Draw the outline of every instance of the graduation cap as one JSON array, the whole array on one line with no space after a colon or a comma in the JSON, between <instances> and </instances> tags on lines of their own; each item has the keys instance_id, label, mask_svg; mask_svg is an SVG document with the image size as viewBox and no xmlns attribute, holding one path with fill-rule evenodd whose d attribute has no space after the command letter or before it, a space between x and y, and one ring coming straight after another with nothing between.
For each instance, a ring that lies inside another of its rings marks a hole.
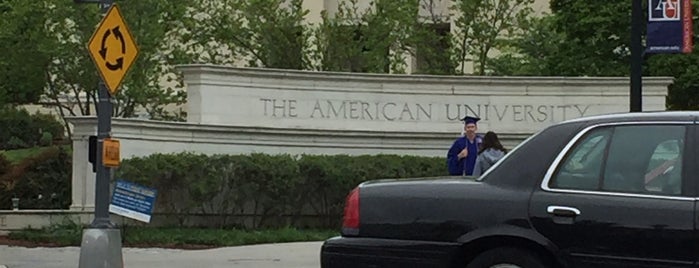
<instances>
[{"instance_id":1,"label":"graduation cap","mask_svg":"<svg viewBox=\"0 0 699 268\"><path fill-rule=\"evenodd\" d=\"M468 116L466 116L460 120L464 122L464 124L467 124L471 123L476 124L477 122L477 121L481 120L480 118L476 117Z\"/></svg>"}]
</instances>

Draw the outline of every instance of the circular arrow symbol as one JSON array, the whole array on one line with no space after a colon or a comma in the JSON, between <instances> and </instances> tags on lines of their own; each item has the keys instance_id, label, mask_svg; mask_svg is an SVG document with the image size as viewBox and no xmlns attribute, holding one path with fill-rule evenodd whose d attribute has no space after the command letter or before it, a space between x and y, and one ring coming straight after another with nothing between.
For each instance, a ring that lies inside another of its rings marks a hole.
<instances>
[{"instance_id":1,"label":"circular arrow symbol","mask_svg":"<svg viewBox=\"0 0 699 268\"><path fill-rule=\"evenodd\" d=\"M105 60L105 65L108 69L113 71L118 70L123 68L124 61L123 56L118 58L116 59L116 63L111 63L106 59L107 51L106 42L109 36L113 33L115 38L120 41L121 45L121 54L124 55L126 52L126 47L125 43L124 38L118 26L117 26L112 29L107 29L102 38L101 47L99 53L101 57Z\"/></svg>"}]
</instances>

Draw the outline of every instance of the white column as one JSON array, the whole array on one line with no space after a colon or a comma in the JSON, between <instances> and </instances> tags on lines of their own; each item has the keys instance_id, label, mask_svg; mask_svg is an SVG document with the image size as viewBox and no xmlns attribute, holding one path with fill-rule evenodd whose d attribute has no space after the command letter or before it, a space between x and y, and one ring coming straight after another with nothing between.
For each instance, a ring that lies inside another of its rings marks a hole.
<instances>
[{"instance_id":1,"label":"white column","mask_svg":"<svg viewBox=\"0 0 699 268\"><path fill-rule=\"evenodd\" d=\"M89 139L89 135L85 135L74 130L73 141L72 170L72 203L70 207L71 210L80 211L91 211L94 209L95 187L95 174L92 170L92 166L88 161Z\"/></svg>"}]
</instances>

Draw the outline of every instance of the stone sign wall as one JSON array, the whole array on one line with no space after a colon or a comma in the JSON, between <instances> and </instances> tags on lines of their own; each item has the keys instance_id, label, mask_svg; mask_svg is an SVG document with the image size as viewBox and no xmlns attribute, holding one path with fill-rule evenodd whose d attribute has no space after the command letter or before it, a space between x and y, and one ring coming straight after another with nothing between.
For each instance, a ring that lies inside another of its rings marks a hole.
<instances>
[{"instance_id":1,"label":"stone sign wall","mask_svg":"<svg viewBox=\"0 0 699 268\"><path fill-rule=\"evenodd\" d=\"M480 129L506 133L533 133L549 125L570 119L593 115L629 111L629 78L470 77L399 75L381 75L231 68L202 65L181 66L188 87L188 121L194 123L260 127L287 127L305 129L452 132L460 128L459 119L467 115L481 117ZM667 85L671 82L666 78L646 78L644 82L644 110L664 110Z\"/></svg>"}]
</instances>

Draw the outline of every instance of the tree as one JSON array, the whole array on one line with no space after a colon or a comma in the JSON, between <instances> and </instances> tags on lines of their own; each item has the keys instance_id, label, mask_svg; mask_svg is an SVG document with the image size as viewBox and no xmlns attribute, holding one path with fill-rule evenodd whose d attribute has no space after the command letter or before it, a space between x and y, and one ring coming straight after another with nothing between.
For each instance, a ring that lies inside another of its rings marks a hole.
<instances>
[{"instance_id":1,"label":"tree","mask_svg":"<svg viewBox=\"0 0 699 268\"><path fill-rule=\"evenodd\" d=\"M628 75L629 71L630 51L629 47L630 33L631 3L624 1L607 1L600 3L595 3L588 1L554 0L551 3L551 9L555 17L556 30L564 34L564 41L561 48L562 56L567 60L559 65L560 75L618 76Z\"/></svg>"},{"instance_id":2,"label":"tree","mask_svg":"<svg viewBox=\"0 0 699 268\"><path fill-rule=\"evenodd\" d=\"M92 115L96 96L96 88L99 77L95 67L87 53L86 45L101 17L100 13L96 5L78 4L61 0L43 0L35 1L7 0L10 8L9 16L3 16L3 26L0 30L0 35L5 42L26 45L25 49L21 49L5 62L31 70L31 77L24 77L10 72L7 79L23 79L15 84L17 88L38 88L52 101L47 105L57 107L63 116ZM176 80L173 68L174 64L191 61L179 46L178 31L183 26L179 19L183 16L188 6L184 4L165 0L124 0L117 1L139 48L139 55L115 99L114 115L118 117L133 117L141 109L149 113L154 119L181 120L182 114L172 114L163 108L167 105L184 103L185 92L176 90L182 83L160 86L163 79ZM25 30L28 34L15 34L9 29Z\"/></svg>"},{"instance_id":3,"label":"tree","mask_svg":"<svg viewBox=\"0 0 699 268\"><path fill-rule=\"evenodd\" d=\"M504 75L542 75L565 76L628 76L630 71L630 50L629 52L631 4L627 2L613 1L600 2L565 0L552 0L551 5L552 14L536 21L532 31L522 34L511 46L512 50L496 60L497 69L496 73ZM699 69L696 65L699 61L695 35L695 48L691 54L646 54L643 75L662 76L673 76L675 80L668 88L667 108L673 110L699 110ZM699 31L699 19L695 16L693 20L694 34ZM693 14L699 14L699 1L693 1Z\"/></svg>"},{"instance_id":4,"label":"tree","mask_svg":"<svg viewBox=\"0 0 699 268\"><path fill-rule=\"evenodd\" d=\"M323 71L334 71L357 72L366 71L365 65L381 65L379 64L372 64L365 59L364 53L371 49L364 44L366 39L363 33L364 29L362 24L363 17L356 0L351 0L347 2L344 1L340 2L337 12L331 16L326 9L321 12L322 23L315 29L314 36L315 53L313 57L317 63L317 69ZM381 55L379 61L381 63L385 62L386 55ZM366 57L371 61L372 57ZM385 66L380 69L385 69Z\"/></svg>"},{"instance_id":5,"label":"tree","mask_svg":"<svg viewBox=\"0 0 699 268\"><path fill-rule=\"evenodd\" d=\"M465 72L464 64L470 59L476 63L474 73L481 75L485 75L489 67L489 54L492 50L502 48L504 40L514 37L521 29L522 24L526 23L533 11L530 6L534 1L530 0L455 0L454 11L459 15L455 22L458 30L454 40L455 56L457 61L461 66L460 74Z\"/></svg>"},{"instance_id":6,"label":"tree","mask_svg":"<svg viewBox=\"0 0 699 268\"><path fill-rule=\"evenodd\" d=\"M413 10L409 11L419 14L409 22L412 26L409 33L409 46L413 48L408 50L416 60L417 66L412 73L444 75L456 74L457 63L453 57L454 49L452 45L454 37L451 31L451 25L447 18L449 14L447 10L438 10L436 5L440 1L428 0L418 0L420 10Z\"/></svg>"},{"instance_id":7,"label":"tree","mask_svg":"<svg viewBox=\"0 0 699 268\"><path fill-rule=\"evenodd\" d=\"M516 71L521 74L571 76L585 75L590 76L623 76L629 74L630 49L629 51L631 4L623 1L607 1L603 2L562 0L551 0L550 5L552 14L535 20L531 25L533 30L522 33L512 45L514 51L505 55L500 59L502 63L509 58L515 58L531 65Z\"/></svg>"},{"instance_id":8,"label":"tree","mask_svg":"<svg viewBox=\"0 0 699 268\"><path fill-rule=\"evenodd\" d=\"M190 13L187 23L187 39L193 40L188 45L191 51L198 56L195 61L206 63L230 65L241 65L240 58L245 58L248 66L257 67L293 69L305 69L310 65L306 50L310 37L310 33L304 22L304 18L309 12L302 8L302 0L197 0L195 7Z\"/></svg>"},{"instance_id":9,"label":"tree","mask_svg":"<svg viewBox=\"0 0 699 268\"><path fill-rule=\"evenodd\" d=\"M405 68L403 51L405 51L404 45L407 41L406 33L409 26L402 18L409 18L416 9L409 5L404 10L398 7L405 7L406 1L402 0L378 0L370 2L369 7L361 10L357 0L341 1L338 10L332 17L325 11L322 15L323 21L318 32L318 40L325 43L319 43L323 70L336 71L369 72L373 73L404 72Z\"/></svg>"},{"instance_id":10,"label":"tree","mask_svg":"<svg viewBox=\"0 0 699 268\"><path fill-rule=\"evenodd\" d=\"M133 117L138 108L142 108L154 119L182 121L186 115L181 110L173 113L165 108L169 105L180 105L186 102L186 93L181 89L184 87L181 75L174 69L174 65L191 63L193 57L187 53L188 47L181 45L189 40L181 33L185 26L182 20L188 9L192 8L190 1L150 0L125 0L120 2L125 18L139 47L139 56L124 84L123 93L118 96L118 103L121 110L117 111L119 115L126 117ZM168 84L162 85L161 80L165 80Z\"/></svg>"},{"instance_id":11,"label":"tree","mask_svg":"<svg viewBox=\"0 0 699 268\"><path fill-rule=\"evenodd\" d=\"M43 38L42 33L36 26L42 24L43 11L39 2L32 1L10 0L2 0L0 4L0 45L6 53L0 59L0 107L4 104L22 104L38 102L44 90L45 74L43 68L49 64L50 58L42 54L34 53Z\"/></svg>"},{"instance_id":12,"label":"tree","mask_svg":"<svg viewBox=\"0 0 699 268\"><path fill-rule=\"evenodd\" d=\"M413 0L380 0L372 1L368 9L360 9L357 0L342 0L337 13L330 15L325 11L321 14L323 21L318 25L313 25L304 21L309 11L302 8L302 0L197 0L197 9L191 12L191 19L187 22L190 38L197 41L188 44L198 56L197 62L242 66L291 69L308 69L332 71L379 72L404 72L406 54L411 46L409 38L417 20L417 2Z\"/></svg>"},{"instance_id":13,"label":"tree","mask_svg":"<svg viewBox=\"0 0 699 268\"><path fill-rule=\"evenodd\" d=\"M526 34L522 34L510 40L503 42L503 54L496 58L490 60L490 67L493 75L538 76L555 76L560 75L559 65L567 63L566 59L561 56L561 51L564 41L564 36L555 30L554 17L550 15L531 19L523 28L529 29Z\"/></svg>"},{"instance_id":14,"label":"tree","mask_svg":"<svg viewBox=\"0 0 699 268\"><path fill-rule=\"evenodd\" d=\"M314 39L315 52L314 57L319 64L318 70L382 73L404 73L407 67L405 63L408 56L419 57L424 65L418 72L423 73L453 73L453 65L450 60L449 50L443 45L449 43L450 35L438 32L439 27L446 23L442 17L434 12L434 2L426 0L379 0L371 1L368 8L362 9L357 0L340 1L338 10L333 14L323 11L321 24L315 28ZM419 16L420 8L429 11L427 16Z\"/></svg>"},{"instance_id":15,"label":"tree","mask_svg":"<svg viewBox=\"0 0 699 268\"><path fill-rule=\"evenodd\" d=\"M308 10L302 8L302 0L196 0L193 9L186 18L187 40L193 40L188 44L197 62L239 66L293 69L307 69L329 71L385 73L405 73L407 56L417 57L418 65L417 73L442 74L456 74L457 58L452 55L455 50L452 46L454 37L450 32L445 14L435 11L436 0L370 0L368 8L359 4L359 0L339 0L339 9L330 13L325 9L321 14L322 22L315 25L305 22ZM485 15L473 13L481 17L469 26L471 31L494 26L497 34L515 31L520 22L531 10L528 5L532 0L518 0L513 4L499 0L495 2L482 2L483 8L493 7L495 12L513 12L507 17L496 17L497 24L489 25L494 14ZM493 32L488 29L487 34L475 34L471 43L481 46L475 50L485 54L497 47L500 39L493 36ZM487 57L478 60L485 65Z\"/></svg>"},{"instance_id":16,"label":"tree","mask_svg":"<svg viewBox=\"0 0 699 268\"><path fill-rule=\"evenodd\" d=\"M243 32L248 47L252 48L249 52L254 53L256 60L251 62L250 66L257 66L259 62L263 67L289 69L303 69L311 65L304 50L309 44L310 32L304 24L304 17L310 12L302 8L303 0L289 0L287 8L283 8L284 0L248 0L243 3L248 30Z\"/></svg>"}]
</instances>

